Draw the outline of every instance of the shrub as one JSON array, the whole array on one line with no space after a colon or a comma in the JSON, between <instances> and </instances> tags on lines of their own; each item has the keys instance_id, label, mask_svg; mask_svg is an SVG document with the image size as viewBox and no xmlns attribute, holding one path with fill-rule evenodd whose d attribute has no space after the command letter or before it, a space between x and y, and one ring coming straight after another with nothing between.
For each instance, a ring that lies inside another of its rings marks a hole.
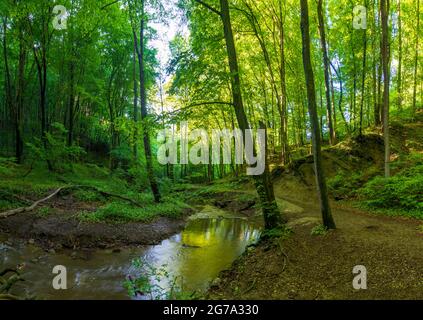
<instances>
[{"instance_id":1,"label":"shrub","mask_svg":"<svg viewBox=\"0 0 423 320\"><path fill-rule=\"evenodd\" d=\"M66 137L67 131L63 125L59 123L52 123L52 130L46 134L47 146L45 147L41 139L34 139L35 143L28 143L26 144L28 148L30 157L35 160L40 160L49 161L56 171L62 171L68 169L72 163L77 162L86 153L80 146L67 146Z\"/></svg>"},{"instance_id":2,"label":"shrub","mask_svg":"<svg viewBox=\"0 0 423 320\"><path fill-rule=\"evenodd\" d=\"M318 225L312 228L311 233L312 236L325 236L328 232L328 231L327 227L321 224L322 225Z\"/></svg>"},{"instance_id":3,"label":"shrub","mask_svg":"<svg viewBox=\"0 0 423 320\"><path fill-rule=\"evenodd\" d=\"M411 210L423 210L423 165L404 170L402 173L387 179L383 177L377 177L369 182L360 190L359 194L366 206L377 208L388 208L386 209L397 208Z\"/></svg>"}]
</instances>

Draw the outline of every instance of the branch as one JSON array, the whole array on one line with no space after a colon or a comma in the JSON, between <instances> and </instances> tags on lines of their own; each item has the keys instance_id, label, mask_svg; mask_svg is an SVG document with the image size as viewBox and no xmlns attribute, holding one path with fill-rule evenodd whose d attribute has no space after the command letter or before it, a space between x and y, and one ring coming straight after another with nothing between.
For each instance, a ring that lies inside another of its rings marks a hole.
<instances>
[{"instance_id":1,"label":"branch","mask_svg":"<svg viewBox=\"0 0 423 320\"><path fill-rule=\"evenodd\" d=\"M42 203L52 198L61 192L65 190L76 189L90 189L95 191L106 197L112 197L127 201L138 207L142 207L142 205L134 200L120 195L114 194L104 191L92 186L65 186L58 189L48 196L44 198L33 203L31 206L14 209L4 212L0 213L0 218L6 218L10 216L15 215L19 213L32 211L38 207Z\"/></svg>"},{"instance_id":2,"label":"branch","mask_svg":"<svg viewBox=\"0 0 423 320\"><path fill-rule=\"evenodd\" d=\"M220 16L223 14L218 10L212 7L206 3L201 0L194 0L194 1L203 6L214 13Z\"/></svg>"},{"instance_id":3,"label":"branch","mask_svg":"<svg viewBox=\"0 0 423 320\"><path fill-rule=\"evenodd\" d=\"M209 102L204 102L194 103L192 104L177 110L172 111L167 113L167 115L171 115L180 112L185 111L192 108L197 106L210 105L226 105L233 106L233 103L231 102L212 101L211 101Z\"/></svg>"},{"instance_id":4,"label":"branch","mask_svg":"<svg viewBox=\"0 0 423 320\"><path fill-rule=\"evenodd\" d=\"M112 2L101 7L100 10L103 10L108 7L120 1L121 0L116 0Z\"/></svg>"},{"instance_id":5,"label":"branch","mask_svg":"<svg viewBox=\"0 0 423 320\"><path fill-rule=\"evenodd\" d=\"M14 209L4 212L0 213L0 218L4 218L20 213L25 212L32 211L37 208L40 204L52 198L58 194L64 187L61 187L45 198L39 200L33 203L31 206Z\"/></svg>"}]
</instances>

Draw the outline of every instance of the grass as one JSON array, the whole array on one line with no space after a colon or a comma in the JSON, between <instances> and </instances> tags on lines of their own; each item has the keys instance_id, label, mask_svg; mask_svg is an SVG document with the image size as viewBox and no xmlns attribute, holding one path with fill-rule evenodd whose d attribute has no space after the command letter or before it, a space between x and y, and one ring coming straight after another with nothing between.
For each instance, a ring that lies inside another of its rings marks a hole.
<instances>
[{"instance_id":1,"label":"grass","mask_svg":"<svg viewBox=\"0 0 423 320\"><path fill-rule=\"evenodd\" d=\"M2 160L1 164L2 168L0 175L0 197L0 212L26 205L7 195L12 194L35 200L45 196L54 190L67 184L91 186L110 193L125 196L143 205L141 209L125 201L117 201L113 198L106 198L92 190L75 190L72 195L76 201L97 203L101 206L94 212L81 212L78 216L80 220L90 222L108 222L115 223L132 221L137 222L148 222L159 216L174 218L181 217L189 207L184 201L190 189L182 186L180 191L186 191L170 196L171 189L165 185L161 188L163 199L159 204L154 203L152 194L149 189L123 179L120 172L111 174L109 170L90 164L72 164L72 170L59 174L49 172L44 163L36 163L27 176L29 167L14 165ZM39 217L46 217L51 213L51 209L43 206L34 213Z\"/></svg>"},{"instance_id":2,"label":"grass","mask_svg":"<svg viewBox=\"0 0 423 320\"><path fill-rule=\"evenodd\" d=\"M312 236L323 236L327 235L329 231L326 226L325 226L321 224L312 228L311 233Z\"/></svg>"},{"instance_id":3,"label":"grass","mask_svg":"<svg viewBox=\"0 0 423 320\"><path fill-rule=\"evenodd\" d=\"M136 207L120 202L112 202L105 205L93 213L83 212L79 214L79 219L86 222L110 222L114 223L135 222L149 222L158 216L173 218L180 218L190 206L179 200L171 197L164 197L162 202L158 204L154 203L155 202L146 203L144 207L140 208Z\"/></svg>"}]
</instances>

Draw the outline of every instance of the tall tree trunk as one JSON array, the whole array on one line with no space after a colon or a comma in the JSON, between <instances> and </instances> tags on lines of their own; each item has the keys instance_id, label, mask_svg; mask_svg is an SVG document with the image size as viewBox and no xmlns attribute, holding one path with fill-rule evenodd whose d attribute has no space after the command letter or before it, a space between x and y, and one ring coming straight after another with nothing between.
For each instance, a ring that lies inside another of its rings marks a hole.
<instances>
[{"instance_id":1,"label":"tall tree trunk","mask_svg":"<svg viewBox=\"0 0 423 320\"><path fill-rule=\"evenodd\" d=\"M40 45L37 47L33 44L33 52L36 65L37 69L39 84L39 91L41 122L41 139L46 153L48 149L47 132L48 129L47 124L47 43L48 27L48 23L44 14L41 21L41 38ZM50 160L48 159L46 160L49 171L53 171L53 166Z\"/></svg>"},{"instance_id":2,"label":"tall tree trunk","mask_svg":"<svg viewBox=\"0 0 423 320\"><path fill-rule=\"evenodd\" d=\"M7 48L7 22L8 18L4 16L3 21L3 42L2 40L3 48L3 53L5 72L5 92L6 108L9 110L10 114L16 116L16 111L13 105L14 105L13 101L12 100L12 87L10 71Z\"/></svg>"},{"instance_id":3,"label":"tall tree trunk","mask_svg":"<svg viewBox=\"0 0 423 320\"><path fill-rule=\"evenodd\" d=\"M366 75L366 71L367 47L367 29L363 29L363 51L362 72L362 83L361 94L360 115L359 133L360 137L362 135L363 123L363 112L365 97L365 89ZM367 1L365 1L365 7L367 7Z\"/></svg>"},{"instance_id":4,"label":"tall tree trunk","mask_svg":"<svg viewBox=\"0 0 423 320\"><path fill-rule=\"evenodd\" d=\"M282 163L286 165L289 161L289 151L288 128L288 119L287 100L286 77L286 70L285 63L286 65L285 56L285 33L284 20L282 6L282 0L279 0L279 20L280 42L280 77L281 81L282 103L282 116L283 122L282 131L283 135L282 140Z\"/></svg>"},{"instance_id":5,"label":"tall tree trunk","mask_svg":"<svg viewBox=\"0 0 423 320\"><path fill-rule=\"evenodd\" d=\"M310 43L309 26L308 5L307 0L300 0L301 4L301 22L302 44L302 51L304 70L306 81L308 103L308 107L312 129L313 152L317 184L317 188L319 195L323 223L327 228L332 229L336 228L331 212L328 196L326 182L322 164L321 147L320 135L319 134L320 130L319 127L315 91L314 77L310 55Z\"/></svg>"},{"instance_id":6,"label":"tall tree trunk","mask_svg":"<svg viewBox=\"0 0 423 320\"><path fill-rule=\"evenodd\" d=\"M223 25L227 51L231 77L232 96L235 112L239 127L244 132L250 128L244 108L243 103L238 63L230 16L228 0L220 0L220 6L221 10L220 15ZM281 224L283 220L274 196L273 185L268 173L266 170L261 176L255 176L255 184L260 200L264 216L265 228L270 229L277 227Z\"/></svg>"},{"instance_id":7,"label":"tall tree trunk","mask_svg":"<svg viewBox=\"0 0 423 320\"><path fill-rule=\"evenodd\" d=\"M399 111L402 111L402 29L401 4L401 0L398 0L398 53L398 59L397 90L397 106Z\"/></svg>"},{"instance_id":8,"label":"tall tree trunk","mask_svg":"<svg viewBox=\"0 0 423 320\"><path fill-rule=\"evenodd\" d=\"M133 118L135 127L134 132L134 145L133 147L134 159L137 164L138 160L138 143L137 145L138 139L137 140L138 134L138 127L137 129L138 121L138 111L139 113L138 106L138 82L136 69L137 49L136 35L134 32L134 47L133 68L133 90L134 94L133 107Z\"/></svg>"},{"instance_id":9,"label":"tall tree trunk","mask_svg":"<svg viewBox=\"0 0 423 320\"><path fill-rule=\"evenodd\" d=\"M246 1L245 4L248 9L248 14L247 16L253 29L254 33L256 37L259 42L270 77L272 88L276 97L277 105L278 110L280 118L280 134L282 151L281 153L282 163L285 164L288 162L286 160L287 156L285 153L287 149L286 148L287 139L286 138L286 130L285 126L286 122L286 96L280 94L277 86L275 78L269 53L267 49L265 40L262 33L259 23L252 9ZM285 107L283 101L285 97Z\"/></svg>"},{"instance_id":10,"label":"tall tree trunk","mask_svg":"<svg viewBox=\"0 0 423 320\"><path fill-rule=\"evenodd\" d=\"M144 15L145 13L145 4L143 0L141 2L142 9L141 10L141 19L139 41L139 45L137 45L137 52L139 65L140 81L140 85L141 119L143 122L142 130L144 146L144 151L146 160L147 174L150 184L151 189L154 197L155 202L160 202L161 196L157 182L154 174L152 153L151 148L151 143L147 125L148 116L147 103L144 60L145 58L144 35L146 24Z\"/></svg>"},{"instance_id":11,"label":"tall tree trunk","mask_svg":"<svg viewBox=\"0 0 423 320\"><path fill-rule=\"evenodd\" d=\"M380 5L382 28L382 41L381 45L382 51L382 62L384 83L383 102L383 130L385 149L385 176L386 178L390 177L390 150L389 127L389 94L390 72L389 59L390 61L389 36L388 24L389 10L389 0L381 0Z\"/></svg>"},{"instance_id":12,"label":"tall tree trunk","mask_svg":"<svg viewBox=\"0 0 423 320\"><path fill-rule=\"evenodd\" d=\"M321 48L323 56L324 68L325 84L326 104L327 120L329 131L329 140L331 145L334 145L336 142L336 137L335 132L333 126L332 114L331 95L330 83L329 72L329 64L330 64L329 60L326 40L325 25L323 13L323 0L318 0L317 11L318 13L319 29Z\"/></svg>"},{"instance_id":13,"label":"tall tree trunk","mask_svg":"<svg viewBox=\"0 0 423 320\"><path fill-rule=\"evenodd\" d=\"M416 0L417 2L417 12L416 10L417 17L416 36L415 49L414 70L414 78L413 91L412 116L414 117L416 113L416 107L417 87L418 67L419 47L419 41L420 33L419 35L420 23L420 0Z\"/></svg>"},{"instance_id":14,"label":"tall tree trunk","mask_svg":"<svg viewBox=\"0 0 423 320\"><path fill-rule=\"evenodd\" d=\"M23 138L22 117L22 113L24 101L25 81L25 73L26 53L21 22L19 22L19 51L18 74L18 81L16 93L16 103L15 126L16 139L15 154L18 164L22 163L23 149Z\"/></svg>"}]
</instances>

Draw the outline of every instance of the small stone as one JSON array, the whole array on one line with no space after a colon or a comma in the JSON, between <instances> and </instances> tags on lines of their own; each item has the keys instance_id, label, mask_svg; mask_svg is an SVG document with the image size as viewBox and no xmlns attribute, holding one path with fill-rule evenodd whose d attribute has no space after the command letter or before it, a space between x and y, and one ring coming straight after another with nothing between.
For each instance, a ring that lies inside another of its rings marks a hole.
<instances>
[{"instance_id":1,"label":"small stone","mask_svg":"<svg viewBox=\"0 0 423 320\"><path fill-rule=\"evenodd\" d=\"M49 249L48 252L50 254L56 254L56 250L54 249Z\"/></svg>"},{"instance_id":2,"label":"small stone","mask_svg":"<svg viewBox=\"0 0 423 320\"><path fill-rule=\"evenodd\" d=\"M35 240L33 239L29 239L28 242L28 244L34 245L35 244Z\"/></svg>"}]
</instances>

